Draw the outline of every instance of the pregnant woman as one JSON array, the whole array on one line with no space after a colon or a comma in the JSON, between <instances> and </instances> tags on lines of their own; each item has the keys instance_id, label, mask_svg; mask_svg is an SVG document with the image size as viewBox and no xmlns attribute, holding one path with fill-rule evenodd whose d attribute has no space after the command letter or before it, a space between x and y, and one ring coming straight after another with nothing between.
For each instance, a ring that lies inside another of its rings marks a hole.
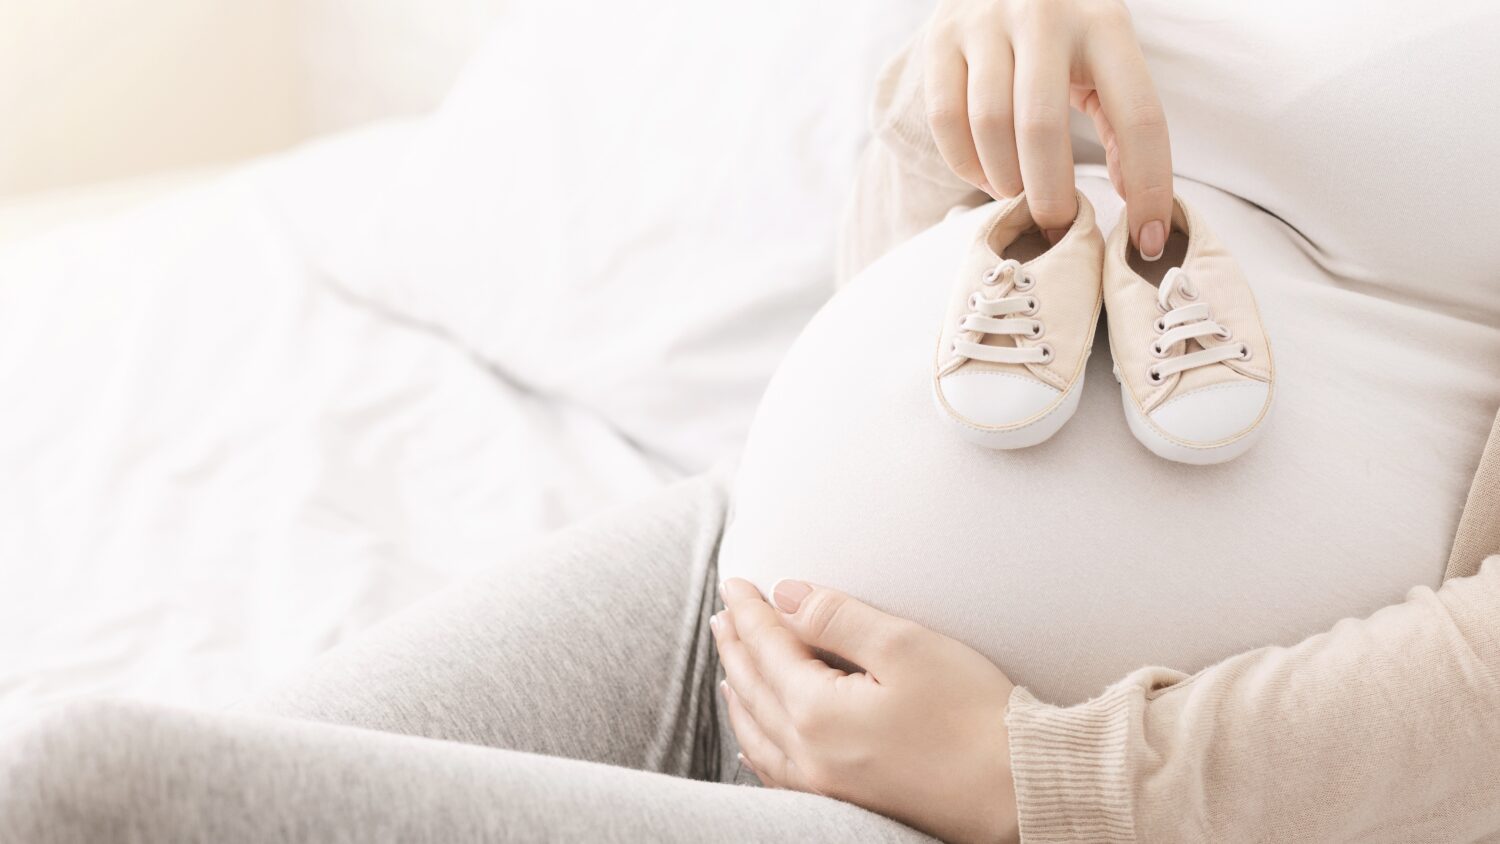
<instances>
[{"instance_id":1,"label":"pregnant woman","mask_svg":"<svg viewBox=\"0 0 1500 844\"><path fill-rule=\"evenodd\" d=\"M1469 841L1500 836L1500 333L1500 251L1493 244L1497 115L1464 97L1500 85L1499 13L1480 2L1400 3L1132 3L1136 23L1109 0L943 0L922 36L887 68L877 102L877 133L856 186L842 256L845 284L790 352L767 394L740 463L577 527L339 648L279 691L224 714L105 702L80 703L0 735L0 841L350 840L887 841ZM1074 419L1049 441L1021 451L987 451L957 436L931 403L932 347L966 249L1002 198L1023 192L1043 240L1057 241L1075 220L1075 186L1097 210L1100 229L1124 225L1142 262L1167 253L1174 194L1202 214L1245 267L1276 350L1277 412L1253 451L1218 467L1166 463L1126 430L1102 331Z\"/></svg>"}]
</instances>

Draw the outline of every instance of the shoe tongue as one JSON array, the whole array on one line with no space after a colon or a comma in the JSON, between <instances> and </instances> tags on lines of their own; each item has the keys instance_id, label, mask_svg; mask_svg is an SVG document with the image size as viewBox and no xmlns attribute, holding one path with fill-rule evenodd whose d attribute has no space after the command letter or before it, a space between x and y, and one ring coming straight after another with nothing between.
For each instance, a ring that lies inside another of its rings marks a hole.
<instances>
[{"instance_id":1,"label":"shoe tongue","mask_svg":"<svg viewBox=\"0 0 1500 844\"><path fill-rule=\"evenodd\" d=\"M1019 279L1023 272L1031 272L1032 268L1024 266L1047 252L1053 246L1035 223L1024 197L993 221L983 240L989 252L987 269L1003 260L1014 260L1023 265L1013 270L1014 275L1007 275L995 286L981 286L979 295L986 300L1028 295L1023 291L1010 290L1001 296L999 290L1014 287L1009 283ZM1030 372L1026 364L988 362L969 359L959 366L1001 371ZM1015 348L1020 345L1018 336L985 333L980 341L983 345L1001 348ZM999 319L1022 318L1019 314L995 317Z\"/></svg>"},{"instance_id":2,"label":"shoe tongue","mask_svg":"<svg viewBox=\"0 0 1500 844\"><path fill-rule=\"evenodd\" d=\"M1020 265L1014 265L993 286L984 285L979 288L979 295L982 299L989 300L1026 296L1026 292L1014 290L1014 284L1025 270ZM961 366L1000 371L1015 371L1024 372L1028 370L1024 364L1006 363L968 359ZM1014 335L984 333L979 341L982 345L999 348L1015 348L1019 346L1018 337ZM997 315L994 319L1008 319L1021 318L1019 314ZM1007 291L1002 295L1001 290Z\"/></svg>"},{"instance_id":3,"label":"shoe tongue","mask_svg":"<svg viewBox=\"0 0 1500 844\"><path fill-rule=\"evenodd\" d=\"M1127 260L1130 268L1145 284L1151 287L1154 296L1173 269L1183 270L1190 244L1189 236L1185 232L1174 227L1170 232L1161 257L1154 261L1146 261L1134 246L1129 246Z\"/></svg>"}]
</instances>

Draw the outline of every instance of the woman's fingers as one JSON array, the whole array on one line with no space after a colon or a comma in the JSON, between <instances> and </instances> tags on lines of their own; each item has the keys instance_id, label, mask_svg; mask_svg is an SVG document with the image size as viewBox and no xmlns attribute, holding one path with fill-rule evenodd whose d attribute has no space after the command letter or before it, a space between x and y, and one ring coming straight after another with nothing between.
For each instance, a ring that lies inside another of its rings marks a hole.
<instances>
[{"instance_id":1,"label":"woman's fingers","mask_svg":"<svg viewBox=\"0 0 1500 844\"><path fill-rule=\"evenodd\" d=\"M928 637L937 635L913 622L884 613L841 592L795 580L782 580L773 587L773 599L793 632L808 645L835 654L856 664L878 682L887 682L909 665L922 660L927 651Z\"/></svg>"},{"instance_id":2,"label":"woman's fingers","mask_svg":"<svg viewBox=\"0 0 1500 844\"><path fill-rule=\"evenodd\" d=\"M1164 112L1126 12L1121 6L1114 17L1097 26L1088 43L1088 59L1104 118L1112 131L1132 238L1144 257L1151 260L1162 255L1172 213L1172 167L1169 137Z\"/></svg>"},{"instance_id":3,"label":"woman's fingers","mask_svg":"<svg viewBox=\"0 0 1500 844\"><path fill-rule=\"evenodd\" d=\"M958 47L943 37L932 36L926 48L927 71L924 78L924 92L927 119L940 155L951 170L960 178L993 195L997 192L988 182L971 134L967 105L968 67Z\"/></svg>"},{"instance_id":4,"label":"woman's fingers","mask_svg":"<svg viewBox=\"0 0 1500 844\"><path fill-rule=\"evenodd\" d=\"M1075 109L1087 115L1094 124L1096 134L1105 152L1107 169L1110 180L1118 195L1123 198L1126 194L1124 182L1120 170L1117 141L1112 127L1100 104L1097 91L1091 89L1081 95L1075 94L1076 100Z\"/></svg>"},{"instance_id":5,"label":"woman's fingers","mask_svg":"<svg viewBox=\"0 0 1500 844\"><path fill-rule=\"evenodd\" d=\"M1090 116L1106 149L1112 182L1126 200L1131 238L1145 257L1153 259L1163 253L1173 210L1171 156L1165 117L1123 2L1076 4L1033 2L1015 4L1006 15L948 18L931 29L926 46L925 91L929 124L942 157L957 175L998 197L1025 191L1032 217L1054 242L1076 218L1077 204L1069 126L1070 101ZM1073 71L1085 68L1090 81L1079 80L1084 95L1074 98Z\"/></svg>"},{"instance_id":6,"label":"woman's fingers","mask_svg":"<svg viewBox=\"0 0 1500 844\"><path fill-rule=\"evenodd\" d=\"M822 690L833 678L842 674L817 658L811 649L783 624L781 616L763 597L754 585L742 579L734 578L724 583L724 599L729 612L730 629L734 636L747 647L759 672L790 710L802 699Z\"/></svg>"},{"instance_id":7,"label":"woman's fingers","mask_svg":"<svg viewBox=\"0 0 1500 844\"><path fill-rule=\"evenodd\" d=\"M738 762L762 783L765 787L774 788L782 788L786 787L777 783L768 776L759 770L755 766L744 753L737 753Z\"/></svg>"},{"instance_id":8,"label":"woman's fingers","mask_svg":"<svg viewBox=\"0 0 1500 844\"><path fill-rule=\"evenodd\" d=\"M1012 102L1014 79L1014 61L1010 50L1002 43L989 42L976 47L968 53L967 100L967 113L973 140L986 180L993 187L992 196L1011 197L1021 193L1023 183L1018 157Z\"/></svg>"},{"instance_id":9,"label":"woman's fingers","mask_svg":"<svg viewBox=\"0 0 1500 844\"><path fill-rule=\"evenodd\" d=\"M711 627L727 682L762 731L780 746L788 746L796 738L791 720L775 692L762 676L750 652L738 635L730 611L717 613L711 620Z\"/></svg>"},{"instance_id":10,"label":"woman's fingers","mask_svg":"<svg viewBox=\"0 0 1500 844\"><path fill-rule=\"evenodd\" d=\"M725 627L735 641L742 643L753 662L755 670L778 700L783 710L795 716L808 710L836 677L842 674L817 658L813 651L782 623L780 614L766 602L753 584L741 579L731 579L723 585L724 599L728 610Z\"/></svg>"},{"instance_id":11,"label":"woman's fingers","mask_svg":"<svg viewBox=\"0 0 1500 844\"><path fill-rule=\"evenodd\" d=\"M781 787L783 782L772 774L785 766L785 755L755 722L753 717L726 681L720 683L719 690L725 704L730 724L740 750L740 757L766 786Z\"/></svg>"},{"instance_id":12,"label":"woman's fingers","mask_svg":"<svg viewBox=\"0 0 1500 844\"><path fill-rule=\"evenodd\" d=\"M727 708L730 724L741 752L741 756L762 783L771 787L807 790L796 769L786 754L763 730L733 689L726 683L722 683L720 688Z\"/></svg>"},{"instance_id":13,"label":"woman's fingers","mask_svg":"<svg viewBox=\"0 0 1500 844\"><path fill-rule=\"evenodd\" d=\"M1070 227L1077 213L1073 160L1069 132L1070 49L1059 24L1040 11L1028 25L1028 32L1015 40L1014 118L1020 169L1030 212L1039 227L1053 235Z\"/></svg>"}]
</instances>

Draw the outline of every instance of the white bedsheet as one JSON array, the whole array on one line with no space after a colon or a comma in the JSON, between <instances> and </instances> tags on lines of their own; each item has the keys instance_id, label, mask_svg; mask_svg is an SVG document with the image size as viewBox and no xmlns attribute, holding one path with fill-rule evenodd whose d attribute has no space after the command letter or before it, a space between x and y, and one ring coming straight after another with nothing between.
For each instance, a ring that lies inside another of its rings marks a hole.
<instances>
[{"instance_id":1,"label":"white bedsheet","mask_svg":"<svg viewBox=\"0 0 1500 844\"><path fill-rule=\"evenodd\" d=\"M342 299L314 268L323 245L366 203L411 136L408 125L385 125L265 162L120 218L74 226L0 247L0 709L0 721L43 701L81 692L108 692L187 704L231 703L341 639L461 574L500 562L520 544L597 509L662 484L671 473L588 412L518 391L441 338Z\"/></svg>"}]
</instances>

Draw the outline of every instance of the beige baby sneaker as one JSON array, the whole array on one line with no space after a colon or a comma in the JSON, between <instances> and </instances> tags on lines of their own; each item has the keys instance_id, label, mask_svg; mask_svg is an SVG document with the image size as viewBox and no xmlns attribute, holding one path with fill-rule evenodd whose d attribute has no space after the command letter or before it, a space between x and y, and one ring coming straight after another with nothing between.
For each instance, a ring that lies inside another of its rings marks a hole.
<instances>
[{"instance_id":1,"label":"beige baby sneaker","mask_svg":"<svg viewBox=\"0 0 1500 844\"><path fill-rule=\"evenodd\" d=\"M934 395L939 408L966 438L990 448L1009 449L1032 446L1049 438L1071 417L1078 404L1101 303L1101 268L1104 245L1090 203L1079 193L1077 217L1065 235L1053 246L1034 223L1024 195L1001 202L993 216L980 228L962 264L942 326L935 360Z\"/></svg>"},{"instance_id":2,"label":"beige baby sneaker","mask_svg":"<svg viewBox=\"0 0 1500 844\"><path fill-rule=\"evenodd\" d=\"M1230 460L1246 452L1260 432L1272 403L1274 372L1270 347L1252 291L1238 266L1195 211L1179 199L1175 200L1171 231L1161 259L1145 262L1129 241L1124 222L1111 233L1104 265L1104 285L1110 345L1128 424L1135 437L1158 456L1187 464L1213 464Z\"/></svg>"}]
</instances>

